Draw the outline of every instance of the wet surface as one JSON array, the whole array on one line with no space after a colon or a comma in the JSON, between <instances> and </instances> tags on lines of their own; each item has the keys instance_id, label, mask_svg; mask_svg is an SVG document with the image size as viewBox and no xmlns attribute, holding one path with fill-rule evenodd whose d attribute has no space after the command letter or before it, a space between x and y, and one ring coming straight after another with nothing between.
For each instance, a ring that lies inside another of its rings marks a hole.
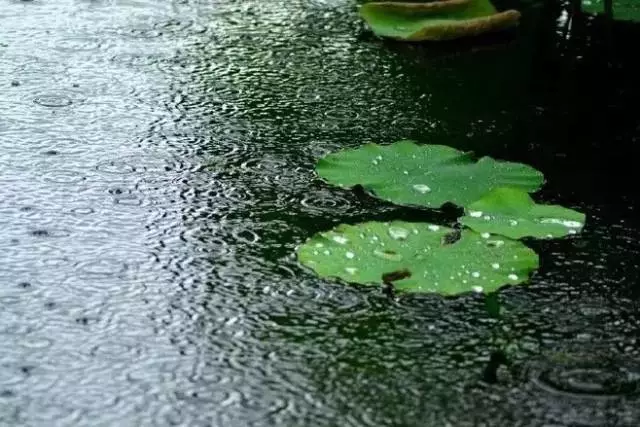
<instances>
[{"instance_id":1,"label":"wet surface","mask_svg":"<svg viewBox=\"0 0 640 427\"><path fill-rule=\"evenodd\" d=\"M632 40L637 28L625 25L609 32L596 22L577 27L576 37L566 37L560 8L531 10L517 37L492 37L481 42L433 48L379 42L363 31L348 0L239 1L32 1L0 0L0 391L0 425L43 426L268 426L637 426L640 421L639 225L633 176L638 138L635 50L620 43L605 51L605 39ZM355 193L331 188L314 178L313 163L322 153L368 141L390 142L405 136L532 164L544 172L549 182L539 198L584 210L590 219L583 235L553 242L532 243L544 262L529 286L504 289L499 296L507 311L501 325L489 317L477 295L445 300L434 295L406 296L391 304L379 291L318 280L291 259L294 248L315 232L342 222L381 219L451 221L444 213L418 212L394 207ZM497 340L508 344L511 366L500 368L492 384L481 378Z\"/></svg>"}]
</instances>

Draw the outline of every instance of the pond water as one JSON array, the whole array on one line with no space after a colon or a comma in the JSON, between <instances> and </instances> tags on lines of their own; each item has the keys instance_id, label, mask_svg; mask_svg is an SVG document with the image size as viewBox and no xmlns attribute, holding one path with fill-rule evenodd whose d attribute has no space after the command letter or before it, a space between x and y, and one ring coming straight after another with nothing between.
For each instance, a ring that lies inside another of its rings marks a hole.
<instances>
[{"instance_id":1,"label":"pond water","mask_svg":"<svg viewBox=\"0 0 640 427\"><path fill-rule=\"evenodd\" d=\"M639 32L632 24L609 28L600 21L568 23L559 5L528 9L519 33L436 47L382 43L363 30L351 0L0 0L0 383L0 425L41 426L512 426L637 426L640 422L640 226L635 176L640 130L634 38ZM294 262L293 249L314 233L342 222L381 219L451 221L446 214L414 211L327 186L314 177L313 162L324 153L368 141L391 142L404 136L534 165L545 173L548 183L537 198L586 211L589 221L582 236L532 245L541 253L542 265L528 286L503 289L499 295L507 312L500 326L487 315L480 297L403 296L396 302L388 301L378 289L355 287L316 278ZM512 366L499 368L496 382L483 381L498 329L509 346Z\"/></svg>"}]
</instances>

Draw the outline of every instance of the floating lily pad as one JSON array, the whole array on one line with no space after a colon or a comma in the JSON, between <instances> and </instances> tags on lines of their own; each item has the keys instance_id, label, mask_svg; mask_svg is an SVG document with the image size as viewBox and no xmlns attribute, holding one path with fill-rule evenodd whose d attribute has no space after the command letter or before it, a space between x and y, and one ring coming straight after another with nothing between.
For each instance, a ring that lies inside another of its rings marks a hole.
<instances>
[{"instance_id":1,"label":"floating lily pad","mask_svg":"<svg viewBox=\"0 0 640 427\"><path fill-rule=\"evenodd\" d=\"M640 2L637 0L613 0L613 15L614 19L640 22ZM583 11L590 13L605 13L605 0L582 0Z\"/></svg>"},{"instance_id":2,"label":"floating lily pad","mask_svg":"<svg viewBox=\"0 0 640 427\"><path fill-rule=\"evenodd\" d=\"M585 215L581 213L561 206L536 204L527 193L516 189L508 188L499 188L492 191L476 202L469 205L465 210L466 215L459 220L464 225L480 233L493 233L516 239L528 236L539 238L555 238L577 233L582 230L585 222Z\"/></svg>"},{"instance_id":3,"label":"floating lily pad","mask_svg":"<svg viewBox=\"0 0 640 427\"><path fill-rule=\"evenodd\" d=\"M425 3L397 2L373 2L364 4L360 9L360 13L363 18L377 35L404 41L447 40L477 35L487 32L500 30L517 25L521 14L514 10L498 13L489 0L445 0Z\"/></svg>"},{"instance_id":4,"label":"floating lily pad","mask_svg":"<svg viewBox=\"0 0 640 427\"><path fill-rule=\"evenodd\" d=\"M345 188L350 188L359 185L379 198L399 204L424 206L436 209L448 201L464 207L475 201L493 189L501 187L511 187L530 192L537 191L543 182L543 174L530 166L517 163L498 161L486 156L476 161L467 154L450 147L438 145L418 145L412 141L400 141L390 145L368 144L355 149L346 150L330 154L319 161L317 165L317 173L330 183Z\"/></svg>"},{"instance_id":5,"label":"floating lily pad","mask_svg":"<svg viewBox=\"0 0 640 427\"><path fill-rule=\"evenodd\" d=\"M392 282L395 289L412 292L431 292L447 295L452 295L472 291L489 292L508 284L519 284L527 281L530 273L538 267L538 257L535 252L520 242L499 236L483 235L469 230L463 230L456 240L448 237L456 234L456 230L427 223L396 222L388 223L370 222L353 225L341 225L331 231L318 233L298 249L298 258L302 264L311 268L321 277L336 277L348 282L370 285Z\"/></svg>"}]
</instances>

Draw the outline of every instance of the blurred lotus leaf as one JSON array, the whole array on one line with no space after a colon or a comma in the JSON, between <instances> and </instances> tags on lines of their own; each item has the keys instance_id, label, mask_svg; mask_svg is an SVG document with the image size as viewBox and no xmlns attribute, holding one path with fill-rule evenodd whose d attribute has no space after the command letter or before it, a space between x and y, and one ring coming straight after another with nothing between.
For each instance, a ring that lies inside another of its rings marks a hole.
<instances>
[{"instance_id":1,"label":"blurred lotus leaf","mask_svg":"<svg viewBox=\"0 0 640 427\"><path fill-rule=\"evenodd\" d=\"M378 36L404 41L427 41L450 40L464 37L475 36L485 33L506 29L517 25L521 14L515 10L509 10L502 12L498 12L489 0L443 0L419 3L385 1L367 3L361 6L360 11L361 16Z\"/></svg>"},{"instance_id":2,"label":"blurred lotus leaf","mask_svg":"<svg viewBox=\"0 0 640 427\"><path fill-rule=\"evenodd\" d=\"M613 16L613 18L618 20L640 22L640 2L637 0L612 0L611 5ZM604 13L606 8L605 4L605 0L582 0L582 11L589 13Z\"/></svg>"}]
</instances>

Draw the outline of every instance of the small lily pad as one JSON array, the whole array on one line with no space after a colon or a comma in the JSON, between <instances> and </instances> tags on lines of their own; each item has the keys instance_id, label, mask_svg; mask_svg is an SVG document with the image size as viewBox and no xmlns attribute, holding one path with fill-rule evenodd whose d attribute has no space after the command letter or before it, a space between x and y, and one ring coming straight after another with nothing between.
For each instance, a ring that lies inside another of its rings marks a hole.
<instances>
[{"instance_id":1,"label":"small lily pad","mask_svg":"<svg viewBox=\"0 0 640 427\"><path fill-rule=\"evenodd\" d=\"M535 252L520 242L499 236L483 235L470 230L463 230L458 239L452 242L447 241L447 237L457 230L427 223L395 222L368 222L355 225L341 225L330 231L318 233L297 250L298 260L322 277L336 277L348 282L369 285L391 283L396 290L412 292L431 292L447 295L453 295L471 291L480 292L490 292L508 284L519 284L527 281L531 272L538 268L538 257Z\"/></svg>"},{"instance_id":2,"label":"small lily pad","mask_svg":"<svg viewBox=\"0 0 640 427\"><path fill-rule=\"evenodd\" d=\"M529 166L522 164L495 160L489 157L484 157L476 161L468 154L447 146L435 145L419 145L412 141L405 140L389 145L367 144L356 148L329 154L318 162L317 171L320 177L333 184L345 188L350 188L359 185L377 197L398 204L437 208L448 202L465 206L475 201L493 189L503 187L512 187L528 192L537 191L544 181L542 173Z\"/></svg>"},{"instance_id":3,"label":"small lily pad","mask_svg":"<svg viewBox=\"0 0 640 427\"><path fill-rule=\"evenodd\" d=\"M487 32L500 30L517 25L521 14L514 10L498 13L489 0L444 0L424 3L386 1L365 3L360 9L360 14L371 28L373 32L380 36L406 41L447 40L478 35Z\"/></svg>"},{"instance_id":4,"label":"small lily pad","mask_svg":"<svg viewBox=\"0 0 640 427\"><path fill-rule=\"evenodd\" d=\"M585 215L581 213L561 206L536 204L526 192L511 188L499 188L493 190L476 202L469 205L465 210L465 216L460 219L461 223L479 233L490 233L502 235L514 239L526 237L547 238L556 238L580 232L585 225Z\"/></svg>"}]
</instances>

